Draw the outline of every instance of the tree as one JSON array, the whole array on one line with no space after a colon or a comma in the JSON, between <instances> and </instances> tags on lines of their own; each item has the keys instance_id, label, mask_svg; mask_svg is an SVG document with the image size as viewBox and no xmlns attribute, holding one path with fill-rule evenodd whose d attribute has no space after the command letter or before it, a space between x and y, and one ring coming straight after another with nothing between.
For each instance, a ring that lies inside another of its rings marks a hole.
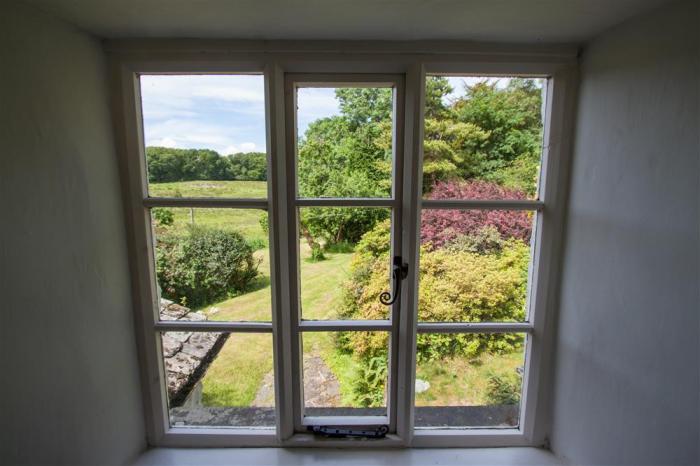
<instances>
[{"instance_id":1,"label":"tree","mask_svg":"<svg viewBox=\"0 0 700 466\"><path fill-rule=\"evenodd\" d=\"M391 107L392 95L390 89L363 89L338 89L335 94L341 103L341 115L317 120L310 125L300 143L298 162L299 193L303 197L387 197L391 191ZM382 209L338 208L316 208L301 210L302 231L329 244L346 241L354 243L378 221L388 216L388 212Z\"/></svg>"},{"instance_id":2,"label":"tree","mask_svg":"<svg viewBox=\"0 0 700 466\"><path fill-rule=\"evenodd\" d=\"M481 150L469 160L469 176L495 181L506 186L520 189L532 195L535 191L541 152L542 126L542 91L534 79L512 78L504 89L499 89L497 83L484 81L466 87L466 96L454 103L454 111L458 122L473 125L481 129L488 136L482 141Z\"/></svg>"},{"instance_id":3,"label":"tree","mask_svg":"<svg viewBox=\"0 0 700 466\"><path fill-rule=\"evenodd\" d=\"M265 153L237 153L224 157L215 151L206 149L183 149L149 146L146 150L149 180L151 182L169 182L199 180L229 180L252 181L265 181L267 177L267 157Z\"/></svg>"},{"instance_id":4,"label":"tree","mask_svg":"<svg viewBox=\"0 0 700 466\"><path fill-rule=\"evenodd\" d=\"M146 148L149 182L167 182L197 180L223 180L230 179L228 160L220 156L216 151L205 149L181 149L151 146Z\"/></svg>"},{"instance_id":5,"label":"tree","mask_svg":"<svg viewBox=\"0 0 700 466\"><path fill-rule=\"evenodd\" d=\"M244 181L263 181L267 180L267 153L252 152L250 153L238 153L227 156L229 163L229 171L230 179Z\"/></svg>"}]
</instances>

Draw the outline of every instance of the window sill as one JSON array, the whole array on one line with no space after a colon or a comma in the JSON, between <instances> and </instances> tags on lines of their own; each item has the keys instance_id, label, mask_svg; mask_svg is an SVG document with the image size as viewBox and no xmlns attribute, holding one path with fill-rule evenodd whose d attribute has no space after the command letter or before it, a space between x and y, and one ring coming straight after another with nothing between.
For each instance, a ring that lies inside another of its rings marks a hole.
<instances>
[{"instance_id":1,"label":"window sill","mask_svg":"<svg viewBox=\"0 0 700 466\"><path fill-rule=\"evenodd\" d=\"M364 466L400 464L410 466L430 465L453 466L462 466L466 464L477 466L517 466L522 465L561 466L567 464L548 451L530 447L513 447L507 448L435 449L400 449L363 451L355 450L323 449L244 448L238 449L191 449L157 448L146 451L132 464L136 466L173 466L198 464L236 466L300 466L310 464L332 464L336 466L355 465L361 464Z\"/></svg>"}]
</instances>

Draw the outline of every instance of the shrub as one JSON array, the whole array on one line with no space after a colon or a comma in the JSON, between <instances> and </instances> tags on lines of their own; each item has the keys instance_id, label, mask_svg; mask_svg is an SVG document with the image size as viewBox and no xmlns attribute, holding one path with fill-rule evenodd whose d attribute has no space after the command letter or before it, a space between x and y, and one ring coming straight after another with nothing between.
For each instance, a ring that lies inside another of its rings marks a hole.
<instances>
[{"instance_id":1,"label":"shrub","mask_svg":"<svg viewBox=\"0 0 700 466\"><path fill-rule=\"evenodd\" d=\"M358 366L358 375L353 384L353 390L354 400L362 407L381 407L385 401L385 388L388 364L386 355L370 358Z\"/></svg>"},{"instance_id":2,"label":"shrub","mask_svg":"<svg viewBox=\"0 0 700 466\"><path fill-rule=\"evenodd\" d=\"M322 248L318 243L314 243L311 247L311 253L309 259L310 262L318 262L326 260L326 258Z\"/></svg>"},{"instance_id":3,"label":"shrub","mask_svg":"<svg viewBox=\"0 0 700 466\"><path fill-rule=\"evenodd\" d=\"M418 317L424 321L463 322L498 321L519 321L524 319L529 253L529 247L521 241L510 239L499 243L500 251L488 254L456 249L443 249L433 250L424 246L421 252ZM351 265L350 278L345 285L341 314L342 318L371 319L387 318L388 308L380 303L377 298L388 286L388 265L389 235L384 224L379 224L376 228L367 233L358 244ZM455 355L475 357L483 352L504 353L513 350L522 340L522 336L509 334L448 334L442 335L420 334L417 342L418 360L432 360ZM357 332L349 335L345 342L346 349L365 359L384 355L387 346L386 335Z\"/></svg>"},{"instance_id":4,"label":"shrub","mask_svg":"<svg viewBox=\"0 0 700 466\"><path fill-rule=\"evenodd\" d=\"M457 252L473 252L483 254L496 253L501 251L505 243L497 229L492 226L486 226L472 234L459 236L454 239L445 245L446 249Z\"/></svg>"},{"instance_id":5,"label":"shrub","mask_svg":"<svg viewBox=\"0 0 700 466\"><path fill-rule=\"evenodd\" d=\"M269 234L269 217L268 212L264 212L260 214L259 220L259 224L264 233L267 235Z\"/></svg>"},{"instance_id":6,"label":"shrub","mask_svg":"<svg viewBox=\"0 0 700 466\"><path fill-rule=\"evenodd\" d=\"M421 244L429 244L430 249L439 248L460 236L477 234L483 227L490 226L495 228L503 239L515 238L528 242L531 234L531 213L523 211L487 210L463 210L427 209L422 212L421 225ZM505 199L525 199L525 195L519 191L502 187L494 183L481 181L459 182L439 182L435 184L430 195L430 199L467 199L482 200Z\"/></svg>"},{"instance_id":7,"label":"shrub","mask_svg":"<svg viewBox=\"0 0 700 466\"><path fill-rule=\"evenodd\" d=\"M174 223L174 215L172 210L164 208L155 208L151 210L157 225L161 227L169 226Z\"/></svg>"},{"instance_id":8,"label":"shrub","mask_svg":"<svg viewBox=\"0 0 700 466\"><path fill-rule=\"evenodd\" d=\"M519 403L521 395L522 377L518 372L509 373L490 373L488 377L486 398L488 403L494 405L515 404Z\"/></svg>"},{"instance_id":9,"label":"shrub","mask_svg":"<svg viewBox=\"0 0 700 466\"><path fill-rule=\"evenodd\" d=\"M390 214L386 209L358 208L309 208L300 210L302 227L317 241L322 239L327 245L345 242L352 243L357 243L363 234L373 228L377 222L386 218Z\"/></svg>"},{"instance_id":10,"label":"shrub","mask_svg":"<svg viewBox=\"0 0 700 466\"><path fill-rule=\"evenodd\" d=\"M247 241L249 245L252 249L254 251L265 249L268 245L268 243L266 239L262 238L252 238Z\"/></svg>"},{"instance_id":11,"label":"shrub","mask_svg":"<svg viewBox=\"0 0 700 466\"><path fill-rule=\"evenodd\" d=\"M191 226L184 235L170 234L161 235L156 246L156 270L162 296L178 302L185 302L190 306L200 306L245 291L258 273L259 262L253 257L253 249L238 232Z\"/></svg>"}]
</instances>

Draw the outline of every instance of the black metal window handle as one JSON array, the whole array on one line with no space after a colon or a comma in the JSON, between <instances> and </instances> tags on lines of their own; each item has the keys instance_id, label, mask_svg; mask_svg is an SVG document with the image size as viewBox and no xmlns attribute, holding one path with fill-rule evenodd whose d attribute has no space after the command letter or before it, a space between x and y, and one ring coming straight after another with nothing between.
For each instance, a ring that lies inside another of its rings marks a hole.
<instances>
[{"instance_id":1,"label":"black metal window handle","mask_svg":"<svg viewBox=\"0 0 700 466\"><path fill-rule=\"evenodd\" d=\"M400 294L401 292L401 281L406 278L408 274L408 264L403 262L401 256L393 256L392 276L394 285L393 295L386 291L381 293L379 297L380 302L385 305L392 305Z\"/></svg>"}]
</instances>

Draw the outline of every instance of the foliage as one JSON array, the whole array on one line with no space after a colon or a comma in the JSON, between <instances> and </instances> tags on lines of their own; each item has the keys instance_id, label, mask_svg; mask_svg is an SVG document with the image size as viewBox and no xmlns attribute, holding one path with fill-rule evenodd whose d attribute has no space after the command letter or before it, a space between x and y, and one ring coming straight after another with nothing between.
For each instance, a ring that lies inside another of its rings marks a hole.
<instances>
[{"instance_id":1,"label":"foliage","mask_svg":"<svg viewBox=\"0 0 700 466\"><path fill-rule=\"evenodd\" d=\"M452 248L432 249L427 245L422 247L421 255L418 317L423 321L460 322L505 321L519 321L524 319L529 252L529 247L517 239L498 239L498 247L482 251ZM351 266L350 278L346 284L341 314L342 318L371 319L386 319L387 309L376 297L387 288L388 238L385 225L381 224L365 235L358 245ZM485 351L500 353L512 350L521 340L521 336L508 334L484 334L436 335L420 334L418 340L418 360L431 360L455 355L475 357ZM359 357L363 359L380 356L386 351L386 337L381 335L367 335L358 333L348 336L347 346ZM487 239L493 236L493 231L480 232Z\"/></svg>"},{"instance_id":2,"label":"foliage","mask_svg":"<svg viewBox=\"0 0 700 466\"><path fill-rule=\"evenodd\" d=\"M246 290L258 273L258 262L253 255L253 250L240 233L200 227L189 227L184 235L176 234L168 234L160 235L156 247L156 270L162 296L178 302L185 300L188 306L200 306L228 296L232 296Z\"/></svg>"},{"instance_id":3,"label":"foliage","mask_svg":"<svg viewBox=\"0 0 700 466\"><path fill-rule=\"evenodd\" d=\"M341 115L317 120L311 124L300 142L298 161L299 192L302 197L385 197L390 194L391 182L391 107L392 95L390 89L363 88L355 89L336 89L336 95L340 103ZM346 241L356 243L364 232L372 228L376 222L387 217L389 212L379 209L347 209L328 208L324 209L302 209L301 222L312 237L330 244Z\"/></svg>"},{"instance_id":4,"label":"foliage","mask_svg":"<svg viewBox=\"0 0 700 466\"><path fill-rule=\"evenodd\" d=\"M458 236L451 241L445 244L445 248L450 251L461 252L469 252L483 254L487 254L500 252L503 248L505 242L502 238L498 230L492 225L488 225L470 234Z\"/></svg>"},{"instance_id":5,"label":"foliage","mask_svg":"<svg viewBox=\"0 0 700 466\"><path fill-rule=\"evenodd\" d=\"M483 141L482 151L470 160L471 171L476 177L499 182L503 185L520 189L532 195L536 190L536 179L541 149L542 127L542 92L535 80L518 78L512 78L504 89L500 89L496 82L483 81L467 87L465 97L455 102L453 106L457 121L476 126L488 134L488 138Z\"/></svg>"},{"instance_id":6,"label":"foliage","mask_svg":"<svg viewBox=\"0 0 700 466\"><path fill-rule=\"evenodd\" d=\"M146 153L149 182L168 182L198 180L236 180L261 181L266 180L267 162L265 153L240 153L223 157L215 151L206 149L181 149L161 147L146 147Z\"/></svg>"},{"instance_id":7,"label":"foliage","mask_svg":"<svg viewBox=\"0 0 700 466\"><path fill-rule=\"evenodd\" d=\"M522 381L522 376L517 372L500 372L502 373L491 372L488 376L486 399L489 404L496 405L510 405L519 403L521 395Z\"/></svg>"},{"instance_id":8,"label":"foliage","mask_svg":"<svg viewBox=\"0 0 700 466\"><path fill-rule=\"evenodd\" d=\"M174 222L174 214L172 210L164 208L152 208L152 214L158 226L162 227L171 226Z\"/></svg>"},{"instance_id":9,"label":"foliage","mask_svg":"<svg viewBox=\"0 0 700 466\"><path fill-rule=\"evenodd\" d=\"M249 153L237 153L228 156L229 166L229 179L243 181L263 181L267 180L267 154L258 152L253 152Z\"/></svg>"},{"instance_id":10,"label":"foliage","mask_svg":"<svg viewBox=\"0 0 700 466\"><path fill-rule=\"evenodd\" d=\"M391 118L392 108L392 94L391 89L385 88L338 88L335 93L338 100L341 112L350 125L352 131L368 124L385 122Z\"/></svg>"},{"instance_id":11,"label":"foliage","mask_svg":"<svg viewBox=\"0 0 700 466\"><path fill-rule=\"evenodd\" d=\"M386 220L377 224L373 229L364 234L360 241L357 244L355 251L360 258L371 257L376 258L389 253L390 249L391 227L390 220Z\"/></svg>"},{"instance_id":12,"label":"foliage","mask_svg":"<svg viewBox=\"0 0 700 466\"><path fill-rule=\"evenodd\" d=\"M355 248L355 244L347 241L342 241L332 244L328 243L323 247L324 251L332 253L340 253L345 254L353 252Z\"/></svg>"},{"instance_id":13,"label":"foliage","mask_svg":"<svg viewBox=\"0 0 700 466\"><path fill-rule=\"evenodd\" d=\"M486 210L465 210L427 209L422 212L421 225L421 242L432 249L439 248L463 235L473 235L483 228L489 226L494 227L499 233L503 239L514 238L529 242L532 225L531 213L524 211ZM524 199L524 194L518 191L502 187L494 183L474 180L469 182L439 182L434 186L430 195L430 199L470 199L477 200L500 199Z\"/></svg>"},{"instance_id":14,"label":"foliage","mask_svg":"<svg viewBox=\"0 0 700 466\"><path fill-rule=\"evenodd\" d=\"M354 401L363 407L375 407L382 406L385 401L385 386L387 378L387 372L388 364L386 355L370 358L365 363L358 366L358 375L354 382L353 387Z\"/></svg>"},{"instance_id":15,"label":"foliage","mask_svg":"<svg viewBox=\"0 0 700 466\"><path fill-rule=\"evenodd\" d=\"M262 212L260 215L259 220L259 224L263 232L267 235L269 234L269 217L268 212Z\"/></svg>"},{"instance_id":16,"label":"foliage","mask_svg":"<svg viewBox=\"0 0 700 466\"><path fill-rule=\"evenodd\" d=\"M425 119L423 174L423 189L426 193L431 187L440 180L469 178L481 174L475 169L477 165L473 162L482 157L485 143L490 134L472 123L464 123L449 119Z\"/></svg>"},{"instance_id":17,"label":"foliage","mask_svg":"<svg viewBox=\"0 0 700 466\"><path fill-rule=\"evenodd\" d=\"M315 243L311 245L311 251L309 259L310 262L317 262L325 260L326 258L322 248L318 243Z\"/></svg>"},{"instance_id":18,"label":"foliage","mask_svg":"<svg viewBox=\"0 0 700 466\"><path fill-rule=\"evenodd\" d=\"M453 89L446 77L432 76L426 77L425 116L426 119L439 119L450 118L452 110L451 107L443 102L443 97L453 93Z\"/></svg>"},{"instance_id":19,"label":"foliage","mask_svg":"<svg viewBox=\"0 0 700 466\"><path fill-rule=\"evenodd\" d=\"M492 181L507 187L518 189L530 195L536 193L542 135L541 90L535 80L514 78L504 87L499 87L496 82L483 81L465 87L466 95L447 104L443 100L452 90L447 79L439 77L428 77L426 84L425 135L424 144L424 192L428 192L431 186L437 182L452 179L479 179Z\"/></svg>"},{"instance_id":20,"label":"foliage","mask_svg":"<svg viewBox=\"0 0 700 466\"><path fill-rule=\"evenodd\" d=\"M180 149L161 147L146 147L146 154L148 165L148 176L150 182L166 182L205 179L216 180L223 180L228 179L228 162L215 151L206 149Z\"/></svg>"},{"instance_id":21,"label":"foliage","mask_svg":"<svg viewBox=\"0 0 700 466\"><path fill-rule=\"evenodd\" d=\"M300 209L303 226L311 237L323 240L327 245L345 242L355 243L360 240L363 234L370 229L378 222L388 217L389 213L386 209L358 208L307 208Z\"/></svg>"}]
</instances>

